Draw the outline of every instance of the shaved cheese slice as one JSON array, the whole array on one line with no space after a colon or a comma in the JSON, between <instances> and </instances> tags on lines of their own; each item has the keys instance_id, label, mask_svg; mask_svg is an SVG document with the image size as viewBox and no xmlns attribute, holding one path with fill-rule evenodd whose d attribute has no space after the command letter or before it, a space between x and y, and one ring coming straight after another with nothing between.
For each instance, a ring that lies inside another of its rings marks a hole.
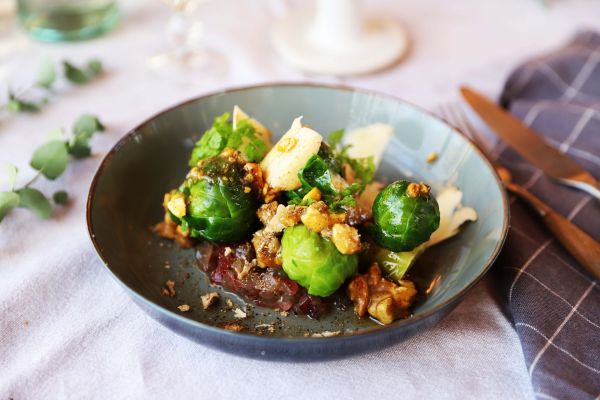
<instances>
[{"instance_id":1,"label":"shaved cheese slice","mask_svg":"<svg viewBox=\"0 0 600 400\"><path fill-rule=\"evenodd\" d=\"M261 167L266 177L267 182L272 189L279 190L293 190L299 188L301 185L298 175L299 170L304 167L309 158L313 155L318 153L323 138L320 134L309 128L301 126L301 117L294 120L290 129L267 154L261 163Z\"/></svg>"},{"instance_id":2,"label":"shaved cheese slice","mask_svg":"<svg viewBox=\"0 0 600 400\"><path fill-rule=\"evenodd\" d=\"M473 221L477 220L477 212L472 208L468 207L464 207L460 204L463 194L459 189L451 185L449 185L442 190L436 197L438 203L440 214L440 223L439 227L431 236L427 244L428 247L443 241L457 234L461 226L467 221Z\"/></svg>"},{"instance_id":3,"label":"shaved cheese slice","mask_svg":"<svg viewBox=\"0 0 600 400\"><path fill-rule=\"evenodd\" d=\"M237 129L237 126L240 121L247 120L250 125L254 128L256 132L261 138L268 146L269 148L272 146L271 139L271 132L263 125L258 121L254 119L249 117L239 106L235 105L233 111L233 130Z\"/></svg>"},{"instance_id":4,"label":"shaved cheese slice","mask_svg":"<svg viewBox=\"0 0 600 400\"><path fill-rule=\"evenodd\" d=\"M346 133L343 138L344 145L352 145L348 150L348 155L353 158L364 158L372 156L376 168L378 167L389 141L393 134L393 128L391 125L380 123L369 125L351 130Z\"/></svg>"}]
</instances>

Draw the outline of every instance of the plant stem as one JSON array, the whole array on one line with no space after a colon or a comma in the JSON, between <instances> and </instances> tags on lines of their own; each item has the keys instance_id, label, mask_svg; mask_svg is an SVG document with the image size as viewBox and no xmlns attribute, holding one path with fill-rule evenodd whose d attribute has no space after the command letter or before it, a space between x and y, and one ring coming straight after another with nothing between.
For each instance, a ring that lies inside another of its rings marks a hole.
<instances>
[{"instance_id":1,"label":"plant stem","mask_svg":"<svg viewBox=\"0 0 600 400\"><path fill-rule=\"evenodd\" d=\"M29 181L22 187L27 188L31 185L40 177L41 173L41 171L37 171L39 172Z\"/></svg>"}]
</instances>

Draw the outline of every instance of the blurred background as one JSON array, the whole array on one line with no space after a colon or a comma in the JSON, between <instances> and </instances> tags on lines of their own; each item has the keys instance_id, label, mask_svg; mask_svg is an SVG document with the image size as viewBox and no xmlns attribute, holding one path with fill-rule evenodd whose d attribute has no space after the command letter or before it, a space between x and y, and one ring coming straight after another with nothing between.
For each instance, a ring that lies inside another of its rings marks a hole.
<instances>
[{"instance_id":1,"label":"blurred background","mask_svg":"<svg viewBox=\"0 0 600 400\"><path fill-rule=\"evenodd\" d=\"M454 0L405 0L401 1L367 0L309 0L0 0L0 80L2 97L8 86L17 87L31 80L42 59L84 61L93 57L101 59L107 72L107 77L83 90L103 94L95 106L100 114L105 106L119 120L119 113L126 113L130 124L163 107L186 98L227 87L277 81L312 81L347 84L389 93L424 106L436 104L455 92L459 83L469 83L489 93L498 93L509 72L518 62L562 44L579 29L599 27L600 3L593 0L542 1L538 0ZM331 66L318 58L330 54L343 61ZM305 28L308 32L292 34Z\"/></svg>"}]
</instances>

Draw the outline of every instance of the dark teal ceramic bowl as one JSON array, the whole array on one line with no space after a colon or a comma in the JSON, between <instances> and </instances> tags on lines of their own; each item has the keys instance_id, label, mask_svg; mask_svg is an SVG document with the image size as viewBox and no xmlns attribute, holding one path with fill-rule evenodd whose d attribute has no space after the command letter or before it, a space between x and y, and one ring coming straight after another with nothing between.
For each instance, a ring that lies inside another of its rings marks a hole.
<instances>
[{"instance_id":1,"label":"dark teal ceramic bowl","mask_svg":"<svg viewBox=\"0 0 600 400\"><path fill-rule=\"evenodd\" d=\"M142 308L158 321L174 331L195 341L229 352L257 358L299 361L342 357L382 347L410 336L434 324L447 314L486 272L499 252L506 234L508 216L506 196L493 169L472 144L448 124L426 112L395 98L348 88L309 85L281 84L236 89L212 94L188 101L155 115L124 136L105 157L92 183L88 200L87 217L90 236L107 269ZM347 311L334 311L327 317L318 321L291 314L285 317L270 309L247 307L236 297L221 290L221 306L205 311L201 308L200 295L216 289L209 287L206 276L196 266L194 250L184 250L154 235L149 228L162 219L161 201L164 193L179 184L186 173L188 156L194 143L211 124L214 117L232 109L236 104L271 129L275 139L286 131L295 117L304 115L303 122L320 132L327 132L344 127L351 128L378 122L390 124L395 128L395 135L387 147L378 173L379 177L388 181L404 178L430 183L435 191L450 181L464 192L463 204L476 208L480 219L476 222L468 224L458 236L428 250L411 270L411 276L422 293L431 288L415 305L412 317L382 326L368 319L358 320L350 307ZM166 280L174 280L177 294L173 297L163 296L161 292ZM226 299L231 299L235 308L246 309L248 317L236 319L233 310L225 308ZM237 332L221 329L227 323L242 324L246 330ZM426 158L433 151L440 156L434 164L426 164ZM192 309L183 313L176 307L189 304ZM338 336L322 337L321 332L337 332Z\"/></svg>"}]
</instances>

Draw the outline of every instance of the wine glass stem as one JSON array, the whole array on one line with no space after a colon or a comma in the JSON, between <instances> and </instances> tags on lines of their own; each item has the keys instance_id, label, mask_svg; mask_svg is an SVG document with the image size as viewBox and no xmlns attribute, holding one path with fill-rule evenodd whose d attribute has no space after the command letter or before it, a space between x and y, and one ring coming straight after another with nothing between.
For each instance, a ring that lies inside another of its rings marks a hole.
<instances>
[{"instance_id":1,"label":"wine glass stem","mask_svg":"<svg viewBox=\"0 0 600 400\"><path fill-rule=\"evenodd\" d=\"M176 57L184 60L192 53L197 51L200 46L202 38L202 23L195 18L196 16L192 13L184 9L182 10L177 10L170 19L167 26L167 34L173 44L173 52Z\"/></svg>"}]
</instances>

